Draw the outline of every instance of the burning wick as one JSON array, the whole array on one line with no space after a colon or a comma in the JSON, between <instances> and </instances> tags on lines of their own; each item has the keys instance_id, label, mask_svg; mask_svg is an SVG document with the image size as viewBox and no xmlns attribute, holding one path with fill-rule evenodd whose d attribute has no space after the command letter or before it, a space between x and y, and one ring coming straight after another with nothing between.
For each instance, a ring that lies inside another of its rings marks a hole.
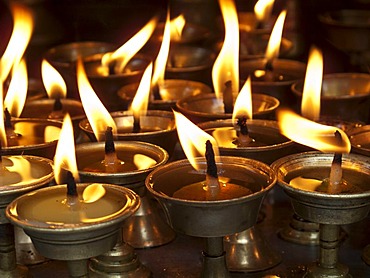
<instances>
[{"instance_id":1,"label":"burning wick","mask_svg":"<svg viewBox=\"0 0 370 278\"><path fill-rule=\"evenodd\" d=\"M78 208L79 202L79 198L78 196L76 183L73 176L71 172L67 170L66 176L67 190L67 199L66 201L67 205L72 209L70 210L75 210Z\"/></svg>"},{"instance_id":2,"label":"burning wick","mask_svg":"<svg viewBox=\"0 0 370 278\"><path fill-rule=\"evenodd\" d=\"M225 89L223 93L224 113L232 113L233 111L233 100L232 87L232 83L230 80L225 83Z\"/></svg>"},{"instance_id":3,"label":"burning wick","mask_svg":"<svg viewBox=\"0 0 370 278\"><path fill-rule=\"evenodd\" d=\"M119 72L116 72L115 69L116 65L116 61L114 59L113 61L109 63L108 68L108 75L112 75L119 74Z\"/></svg>"},{"instance_id":4,"label":"burning wick","mask_svg":"<svg viewBox=\"0 0 370 278\"><path fill-rule=\"evenodd\" d=\"M162 98L160 94L160 88L158 83L157 83L153 86L152 87L152 94L154 98L154 100L162 100Z\"/></svg>"},{"instance_id":5,"label":"burning wick","mask_svg":"<svg viewBox=\"0 0 370 278\"><path fill-rule=\"evenodd\" d=\"M134 114L133 130L133 133L139 133L141 129L140 122L140 115L135 116Z\"/></svg>"},{"instance_id":6,"label":"burning wick","mask_svg":"<svg viewBox=\"0 0 370 278\"><path fill-rule=\"evenodd\" d=\"M259 29L263 29L267 28L267 23L266 23L262 21L258 21L256 27L254 28Z\"/></svg>"},{"instance_id":7,"label":"burning wick","mask_svg":"<svg viewBox=\"0 0 370 278\"><path fill-rule=\"evenodd\" d=\"M175 56L176 55L169 55L168 60L168 66L171 68L173 68L177 67L177 62ZM181 68L181 63L180 66Z\"/></svg>"},{"instance_id":8,"label":"burning wick","mask_svg":"<svg viewBox=\"0 0 370 278\"><path fill-rule=\"evenodd\" d=\"M273 59L268 59L265 65L265 70L268 72L273 72L274 68L273 70Z\"/></svg>"},{"instance_id":9,"label":"burning wick","mask_svg":"<svg viewBox=\"0 0 370 278\"><path fill-rule=\"evenodd\" d=\"M342 180L342 170L341 166L342 162L342 153L335 153L331 167L329 182L328 193L333 193L331 194L339 193L343 190L341 188ZM342 139L341 135L338 130L335 133L335 138L341 143Z\"/></svg>"},{"instance_id":10,"label":"burning wick","mask_svg":"<svg viewBox=\"0 0 370 278\"><path fill-rule=\"evenodd\" d=\"M346 180L342 179L342 153L335 153L332 163L329 177L322 180L311 178L307 178L300 176L293 179L290 182L291 185L298 188L301 188L312 191L325 192L329 194L350 193L357 193L362 191L359 187L355 185L349 184ZM339 144L342 142L342 137L338 129L335 133L335 138Z\"/></svg>"},{"instance_id":11,"label":"burning wick","mask_svg":"<svg viewBox=\"0 0 370 278\"><path fill-rule=\"evenodd\" d=\"M116 173L118 170L118 166L123 163L117 158L117 154L116 154L114 142L113 138L112 127L107 127L107 129L105 133L105 154L104 165L107 173Z\"/></svg>"},{"instance_id":12,"label":"burning wick","mask_svg":"<svg viewBox=\"0 0 370 278\"><path fill-rule=\"evenodd\" d=\"M206 142L206 149L205 156L207 163L206 181L207 193L208 200L215 200L218 195L220 191L220 185L218 179L217 168L215 160L213 148L211 143L208 139Z\"/></svg>"},{"instance_id":13,"label":"burning wick","mask_svg":"<svg viewBox=\"0 0 370 278\"><path fill-rule=\"evenodd\" d=\"M273 61L272 57L271 59L267 59L267 61L265 65L264 80L267 81L275 81L276 79L275 75L274 74Z\"/></svg>"},{"instance_id":14,"label":"burning wick","mask_svg":"<svg viewBox=\"0 0 370 278\"><path fill-rule=\"evenodd\" d=\"M54 104L52 112L49 114L48 118L51 119L62 119L64 116L62 110L63 112L63 107L60 97L56 98Z\"/></svg>"},{"instance_id":15,"label":"burning wick","mask_svg":"<svg viewBox=\"0 0 370 278\"><path fill-rule=\"evenodd\" d=\"M243 117L239 118L238 117L237 124L240 128L240 130L238 134L238 146L242 147L246 147L247 146L252 142L254 142L254 138L253 140L249 135L247 124L247 119L244 115Z\"/></svg>"},{"instance_id":16,"label":"burning wick","mask_svg":"<svg viewBox=\"0 0 370 278\"><path fill-rule=\"evenodd\" d=\"M8 144L9 146L13 146L17 145L17 141L16 138L20 136L22 136L21 135L14 132L14 130L13 126L11 122L11 116L7 108L5 108L4 113L5 117L4 122L6 133L5 131L8 140Z\"/></svg>"}]
</instances>

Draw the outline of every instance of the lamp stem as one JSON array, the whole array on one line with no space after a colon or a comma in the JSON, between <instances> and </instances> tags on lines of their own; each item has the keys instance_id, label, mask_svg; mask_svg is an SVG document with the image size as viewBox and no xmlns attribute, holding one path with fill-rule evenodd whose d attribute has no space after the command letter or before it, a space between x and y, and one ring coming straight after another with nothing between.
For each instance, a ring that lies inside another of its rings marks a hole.
<instances>
[{"instance_id":1,"label":"lamp stem","mask_svg":"<svg viewBox=\"0 0 370 278\"><path fill-rule=\"evenodd\" d=\"M14 239L14 229L12 225L8 223L4 224L0 224L0 270L6 271L10 271L15 269L16 267L16 255Z\"/></svg>"},{"instance_id":2,"label":"lamp stem","mask_svg":"<svg viewBox=\"0 0 370 278\"><path fill-rule=\"evenodd\" d=\"M206 247L203 253L203 257L204 259L203 264L203 268L202 272L201 277L206 278L225 278L230 277L230 275L226 265L226 259L223 244L223 237L207 237L206 240Z\"/></svg>"},{"instance_id":3,"label":"lamp stem","mask_svg":"<svg viewBox=\"0 0 370 278\"><path fill-rule=\"evenodd\" d=\"M349 274L348 266L342 264L338 262L339 237L340 227L339 225L331 224L320 224L320 253L318 262L308 267L307 272L304 277L309 278L320 278L324 277L339 278L349 278L353 277Z\"/></svg>"},{"instance_id":4,"label":"lamp stem","mask_svg":"<svg viewBox=\"0 0 370 278\"><path fill-rule=\"evenodd\" d=\"M18 278L19 277L28 277L28 270L27 266L17 265L17 263L15 244L14 228L13 224L1 222L3 220L0 216L0 277Z\"/></svg>"},{"instance_id":5,"label":"lamp stem","mask_svg":"<svg viewBox=\"0 0 370 278\"><path fill-rule=\"evenodd\" d=\"M72 278L85 278L89 277L88 270L88 266L87 259L82 259L78 260L73 260L67 261L68 270L69 272L69 276Z\"/></svg>"},{"instance_id":6,"label":"lamp stem","mask_svg":"<svg viewBox=\"0 0 370 278\"><path fill-rule=\"evenodd\" d=\"M338 261L339 236L340 227L338 225L320 224L320 250L319 265L324 268L335 268Z\"/></svg>"}]
</instances>

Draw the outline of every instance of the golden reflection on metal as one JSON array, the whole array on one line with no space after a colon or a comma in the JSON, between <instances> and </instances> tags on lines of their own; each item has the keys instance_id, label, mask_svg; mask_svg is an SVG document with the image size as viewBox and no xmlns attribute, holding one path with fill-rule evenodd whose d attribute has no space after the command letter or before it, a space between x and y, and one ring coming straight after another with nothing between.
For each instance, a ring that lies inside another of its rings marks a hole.
<instances>
[{"instance_id":1,"label":"golden reflection on metal","mask_svg":"<svg viewBox=\"0 0 370 278\"><path fill-rule=\"evenodd\" d=\"M83 202L86 203L92 203L97 201L105 195L106 191L103 185L98 183L94 183L89 185L84 189L82 196Z\"/></svg>"},{"instance_id":2,"label":"golden reflection on metal","mask_svg":"<svg viewBox=\"0 0 370 278\"><path fill-rule=\"evenodd\" d=\"M158 163L155 160L148 156L141 154L135 154L133 158L133 162L137 168L138 170L142 170L147 169L154 166L154 165Z\"/></svg>"}]
</instances>

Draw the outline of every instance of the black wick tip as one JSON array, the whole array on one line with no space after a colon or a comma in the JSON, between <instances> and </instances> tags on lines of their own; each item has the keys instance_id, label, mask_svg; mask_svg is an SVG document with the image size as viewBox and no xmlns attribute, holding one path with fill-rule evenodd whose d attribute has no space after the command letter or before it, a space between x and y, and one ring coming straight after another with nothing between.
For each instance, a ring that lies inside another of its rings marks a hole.
<instances>
[{"instance_id":1,"label":"black wick tip","mask_svg":"<svg viewBox=\"0 0 370 278\"><path fill-rule=\"evenodd\" d=\"M4 123L6 128L12 128L11 119L11 115L8 109L9 108L5 108L4 112L5 120L4 118Z\"/></svg>"},{"instance_id":2,"label":"black wick tip","mask_svg":"<svg viewBox=\"0 0 370 278\"><path fill-rule=\"evenodd\" d=\"M342 153L336 153L334 154L333 163L335 163L341 165L342 161ZM342 142L342 137L339 131L337 129L334 134L335 136L335 138L339 144Z\"/></svg>"},{"instance_id":3,"label":"black wick tip","mask_svg":"<svg viewBox=\"0 0 370 278\"><path fill-rule=\"evenodd\" d=\"M108 69L109 75L114 75L116 74L115 69L116 62L115 60L113 61L110 63L109 62Z\"/></svg>"},{"instance_id":4,"label":"black wick tip","mask_svg":"<svg viewBox=\"0 0 370 278\"><path fill-rule=\"evenodd\" d=\"M224 85L225 85L225 89L223 93L224 111L226 113L232 113L233 111L233 102L232 85L232 81L230 80L228 81L226 81Z\"/></svg>"},{"instance_id":5,"label":"black wick tip","mask_svg":"<svg viewBox=\"0 0 370 278\"><path fill-rule=\"evenodd\" d=\"M67 189L67 195L70 196L77 196L77 188L76 183L72 174L70 171L67 171L66 177Z\"/></svg>"},{"instance_id":6,"label":"black wick tip","mask_svg":"<svg viewBox=\"0 0 370 278\"><path fill-rule=\"evenodd\" d=\"M63 105L60 98L58 98L60 97L56 98L54 103L53 110L54 111L61 111L63 109Z\"/></svg>"},{"instance_id":7,"label":"black wick tip","mask_svg":"<svg viewBox=\"0 0 370 278\"><path fill-rule=\"evenodd\" d=\"M237 124L240 128L240 134L244 135L248 135L249 134L247 124L247 118L244 116L243 116L239 118L238 117Z\"/></svg>"},{"instance_id":8,"label":"black wick tip","mask_svg":"<svg viewBox=\"0 0 370 278\"><path fill-rule=\"evenodd\" d=\"M217 172L217 168L215 160L215 157L212 145L210 141L208 139L206 142L206 150L205 155L207 163L207 174L215 178L219 177L218 176Z\"/></svg>"},{"instance_id":9,"label":"black wick tip","mask_svg":"<svg viewBox=\"0 0 370 278\"><path fill-rule=\"evenodd\" d=\"M160 89L158 84L154 84L156 85L152 86L152 91L154 99L155 100L162 100L162 98L160 94Z\"/></svg>"},{"instance_id":10,"label":"black wick tip","mask_svg":"<svg viewBox=\"0 0 370 278\"><path fill-rule=\"evenodd\" d=\"M273 71L273 65L272 60L268 60L265 66L265 70L268 71Z\"/></svg>"},{"instance_id":11,"label":"black wick tip","mask_svg":"<svg viewBox=\"0 0 370 278\"><path fill-rule=\"evenodd\" d=\"M112 127L107 127L105 134L105 152L106 154L113 153L115 152L115 148L113 136Z\"/></svg>"}]
</instances>

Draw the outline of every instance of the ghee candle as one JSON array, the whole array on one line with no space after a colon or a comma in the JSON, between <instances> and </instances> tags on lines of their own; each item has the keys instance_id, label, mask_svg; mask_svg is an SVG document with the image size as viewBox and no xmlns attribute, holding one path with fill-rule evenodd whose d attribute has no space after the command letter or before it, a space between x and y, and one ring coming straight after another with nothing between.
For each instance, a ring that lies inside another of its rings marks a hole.
<instances>
[{"instance_id":1,"label":"ghee candle","mask_svg":"<svg viewBox=\"0 0 370 278\"><path fill-rule=\"evenodd\" d=\"M232 117L232 113L225 113L225 109L224 104L222 99L216 98L215 94L206 93L195 96L189 97L181 99L177 101L176 106L180 112L193 122L198 124L199 123L214 120L224 119L228 119ZM253 118L264 119L273 117L275 112L279 105L279 100L271 96L263 94L252 94L252 102Z\"/></svg>"},{"instance_id":2,"label":"ghee candle","mask_svg":"<svg viewBox=\"0 0 370 278\"><path fill-rule=\"evenodd\" d=\"M326 193L328 192L330 170L330 166L328 167L313 167L309 169L299 171L295 171L288 174L286 178L291 186L302 190L319 192ZM343 177L341 183L340 182L341 192L339 192L345 194L355 193L359 193L364 192L370 190L369 183L370 185L370 176L352 169L344 168L343 171Z\"/></svg>"},{"instance_id":3,"label":"ghee candle","mask_svg":"<svg viewBox=\"0 0 370 278\"><path fill-rule=\"evenodd\" d=\"M246 144L240 144L238 135L239 127L234 128L234 123L232 119L212 121L197 124L199 127L214 137L217 142L219 149L221 155L245 157L255 159L270 164L274 161L286 155L296 152L296 148L295 143L281 134L276 121L255 119L247 121L248 133L252 141Z\"/></svg>"},{"instance_id":4,"label":"ghee candle","mask_svg":"<svg viewBox=\"0 0 370 278\"><path fill-rule=\"evenodd\" d=\"M10 139L7 147L24 146L28 146L42 144L55 141L59 139L59 133L61 126L60 122L46 120L28 119L18 119L12 121L13 126L15 135Z\"/></svg>"},{"instance_id":5,"label":"ghee candle","mask_svg":"<svg viewBox=\"0 0 370 278\"><path fill-rule=\"evenodd\" d=\"M134 119L132 114L128 111L119 111L111 113L112 117L116 124L118 132L114 135L116 140L129 141L138 141L150 143L157 145L163 148L171 155L173 154L175 146L177 142L177 135L174 117L172 112L159 110L148 110L146 115L140 117L140 132L133 132L133 127ZM79 123L79 127L84 131L91 141L96 141L91 126L86 118Z\"/></svg>"},{"instance_id":6,"label":"ghee candle","mask_svg":"<svg viewBox=\"0 0 370 278\"><path fill-rule=\"evenodd\" d=\"M238 130L233 127L229 127L221 126L221 127L205 129L205 131L211 135L215 138L217 142L219 147L232 148L236 148L240 145L238 141ZM269 146L283 143L288 141L287 138L278 133L274 134L267 134L270 136L266 136L266 134L249 132L249 136L253 139L246 147L258 147Z\"/></svg>"},{"instance_id":7,"label":"ghee candle","mask_svg":"<svg viewBox=\"0 0 370 278\"><path fill-rule=\"evenodd\" d=\"M140 134L151 133L163 132L170 131L175 129L175 125L172 112L159 111L148 111L147 115L140 116ZM134 119L133 115L126 111L112 112L111 114L117 126L117 134L118 138L122 139L120 136L124 137L130 133L133 133ZM91 126L86 118L80 122L80 128L89 134L93 133Z\"/></svg>"},{"instance_id":8,"label":"ghee candle","mask_svg":"<svg viewBox=\"0 0 370 278\"><path fill-rule=\"evenodd\" d=\"M264 70L260 69L262 70L255 70L252 76L252 83L253 81L264 82L281 82L296 81L296 76L285 73L272 70Z\"/></svg>"},{"instance_id":9,"label":"ghee candle","mask_svg":"<svg viewBox=\"0 0 370 278\"><path fill-rule=\"evenodd\" d=\"M162 176L158 176L155 183L156 190L174 198L178 198L183 200L202 201L206 200L206 192L204 188L206 186L205 179L205 171L195 171L192 167L179 165L179 167L171 169L166 175L166 180L162 180ZM224 173L226 176L220 176L219 180L221 183L221 192L214 201L219 200L228 200L247 196L260 191L268 184L268 180L265 180L266 177L259 175L246 167L243 174L243 166L235 165L236 166L221 168L219 169L220 173ZM167 186L171 183L171 187Z\"/></svg>"},{"instance_id":10,"label":"ghee candle","mask_svg":"<svg viewBox=\"0 0 370 278\"><path fill-rule=\"evenodd\" d=\"M159 86L159 93L162 99L158 100L151 99L149 103L149 110L164 110L171 111L171 109L175 107L177 101L185 97L193 96L204 93L211 93L211 88L207 85L201 82L194 81L190 80L180 79L166 79ZM129 106L137 90L139 83L134 83L122 87L118 92L118 96Z\"/></svg>"},{"instance_id":11,"label":"ghee candle","mask_svg":"<svg viewBox=\"0 0 370 278\"><path fill-rule=\"evenodd\" d=\"M22 192L28 187L40 186L50 181L53 177L52 161L47 159L34 156L27 156L16 155L12 156L2 156L2 160L0 163L0 189L2 193L6 193L8 191L18 191Z\"/></svg>"},{"instance_id":12,"label":"ghee candle","mask_svg":"<svg viewBox=\"0 0 370 278\"><path fill-rule=\"evenodd\" d=\"M254 192L249 188L237 183L244 184L239 181L229 182L220 182L220 190L216 196L212 197L208 196L207 191L207 186L206 181L197 182L192 184L186 185L175 192L171 195L176 198L187 200L204 201L212 200L212 201L233 199L238 198L252 194Z\"/></svg>"},{"instance_id":13,"label":"ghee candle","mask_svg":"<svg viewBox=\"0 0 370 278\"><path fill-rule=\"evenodd\" d=\"M68 112L73 120L82 120L85 116L84 110L80 101L71 99L60 99L62 110L57 113L53 113L53 111L55 100L53 99L40 99L38 100L34 100L26 102L21 114L20 118L32 118L45 119L49 118L50 119L63 120L65 114Z\"/></svg>"},{"instance_id":14,"label":"ghee candle","mask_svg":"<svg viewBox=\"0 0 370 278\"><path fill-rule=\"evenodd\" d=\"M307 195L313 192L322 196L340 195L347 196L359 194L366 192L370 192L370 177L369 160L366 156L350 154L343 154L342 162L341 166L342 170L341 192L332 194L328 193L329 179L332 165L333 155L316 152L304 152L306 153L295 154L281 158L273 163L271 166L277 170L282 184L284 188L298 191L303 194L305 191Z\"/></svg>"},{"instance_id":15,"label":"ghee candle","mask_svg":"<svg viewBox=\"0 0 370 278\"><path fill-rule=\"evenodd\" d=\"M135 151L127 149L123 152L121 151L117 153L116 173L123 173L137 171L147 169L158 163L154 158L147 155L141 150ZM81 171L86 172L107 173L104 157L104 151L102 148L100 151L95 149L93 152L87 153L77 154L77 159L78 167Z\"/></svg>"},{"instance_id":16,"label":"ghee candle","mask_svg":"<svg viewBox=\"0 0 370 278\"><path fill-rule=\"evenodd\" d=\"M204 182L206 175L206 160L203 158L196 158L195 161L200 169L199 171L194 169L187 160L181 160L169 163L157 168L150 173L146 180L146 187L159 201L165 209L167 219L172 227L177 231L193 236L206 237L210 237L223 236L244 230L251 227L255 224L262 199L266 192L272 188L276 181L276 177L267 164L254 160L240 157L222 156L220 163L217 163L217 169L219 181L222 181L224 177L228 179L227 183L244 187L246 192L242 197L230 196L226 199L222 200L213 200L203 201L193 200L188 197L184 198L176 198L174 193L186 186Z\"/></svg>"},{"instance_id":17,"label":"ghee candle","mask_svg":"<svg viewBox=\"0 0 370 278\"><path fill-rule=\"evenodd\" d=\"M21 196L9 205L9 211L11 215L21 222L33 226L44 228L56 229L60 228L63 229L88 225L92 225L107 221L125 213L127 209L127 213L131 212L132 206L137 200L138 196L132 193L126 192L129 189L120 189L119 187L105 184L94 184L92 185L104 190L104 195L92 202L88 199L83 198L84 190L92 184L77 184L77 189L79 196L79 204L77 209L72 209L67 203L67 189L66 185L61 185L40 189Z\"/></svg>"}]
</instances>

